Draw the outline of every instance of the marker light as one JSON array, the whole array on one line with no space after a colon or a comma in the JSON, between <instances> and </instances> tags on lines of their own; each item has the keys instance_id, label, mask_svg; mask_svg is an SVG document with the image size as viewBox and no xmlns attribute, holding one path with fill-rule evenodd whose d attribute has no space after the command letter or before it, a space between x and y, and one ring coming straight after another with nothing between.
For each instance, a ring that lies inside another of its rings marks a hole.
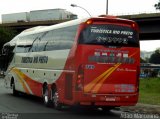
<instances>
[{"instance_id":1,"label":"marker light","mask_svg":"<svg viewBox=\"0 0 160 119\"><path fill-rule=\"evenodd\" d=\"M88 24L88 25L93 23L93 21L92 20L88 20L87 19L86 24Z\"/></svg>"},{"instance_id":2,"label":"marker light","mask_svg":"<svg viewBox=\"0 0 160 119\"><path fill-rule=\"evenodd\" d=\"M137 26L133 23L132 26L134 28Z\"/></svg>"},{"instance_id":3,"label":"marker light","mask_svg":"<svg viewBox=\"0 0 160 119\"><path fill-rule=\"evenodd\" d=\"M131 27L135 30L138 30L139 32L139 29L136 23L132 23Z\"/></svg>"}]
</instances>

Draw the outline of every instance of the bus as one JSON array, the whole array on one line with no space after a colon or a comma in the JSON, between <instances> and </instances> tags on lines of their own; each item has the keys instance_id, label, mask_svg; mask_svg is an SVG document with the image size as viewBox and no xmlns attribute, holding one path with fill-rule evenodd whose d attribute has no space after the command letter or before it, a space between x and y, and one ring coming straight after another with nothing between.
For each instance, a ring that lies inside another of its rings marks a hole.
<instances>
[{"instance_id":1,"label":"bus","mask_svg":"<svg viewBox=\"0 0 160 119\"><path fill-rule=\"evenodd\" d=\"M15 96L20 92L40 97L42 98L46 106L53 105L55 109L60 109L65 105L73 106L74 105L85 106L105 109L110 107L129 106L135 105L138 101L139 89L140 54L139 37L139 32L138 25L133 21L110 16L103 16L99 17L95 17L79 19L74 20L50 26L40 26L24 30L6 45L11 49L10 53L13 60L9 60L5 78L5 86L12 89Z\"/></svg>"}]
</instances>

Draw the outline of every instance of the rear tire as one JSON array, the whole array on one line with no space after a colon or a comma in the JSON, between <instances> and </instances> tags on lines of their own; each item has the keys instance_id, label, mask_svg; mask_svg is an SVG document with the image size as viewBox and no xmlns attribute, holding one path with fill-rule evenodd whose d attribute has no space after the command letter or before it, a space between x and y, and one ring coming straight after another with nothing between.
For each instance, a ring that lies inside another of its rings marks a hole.
<instances>
[{"instance_id":1,"label":"rear tire","mask_svg":"<svg viewBox=\"0 0 160 119\"><path fill-rule=\"evenodd\" d=\"M101 107L102 111L102 112L106 113L110 113L111 110L115 108L113 107Z\"/></svg>"},{"instance_id":2,"label":"rear tire","mask_svg":"<svg viewBox=\"0 0 160 119\"><path fill-rule=\"evenodd\" d=\"M51 100L50 99L48 86L46 86L48 85L44 86L43 91L43 95L42 96L44 105L47 107L51 106Z\"/></svg>"},{"instance_id":3,"label":"rear tire","mask_svg":"<svg viewBox=\"0 0 160 119\"><path fill-rule=\"evenodd\" d=\"M19 94L19 93L15 88L15 84L13 80L12 87L12 92L14 96L18 96Z\"/></svg>"},{"instance_id":4,"label":"rear tire","mask_svg":"<svg viewBox=\"0 0 160 119\"><path fill-rule=\"evenodd\" d=\"M52 101L55 109L57 110L61 110L62 109L62 105L59 101L59 94L56 88L54 89L52 89Z\"/></svg>"}]
</instances>

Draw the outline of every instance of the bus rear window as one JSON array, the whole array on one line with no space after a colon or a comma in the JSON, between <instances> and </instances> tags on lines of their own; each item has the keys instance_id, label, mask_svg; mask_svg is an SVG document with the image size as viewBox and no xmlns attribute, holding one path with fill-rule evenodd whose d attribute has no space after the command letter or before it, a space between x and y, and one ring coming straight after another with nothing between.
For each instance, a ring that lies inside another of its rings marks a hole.
<instances>
[{"instance_id":1,"label":"bus rear window","mask_svg":"<svg viewBox=\"0 0 160 119\"><path fill-rule=\"evenodd\" d=\"M135 30L130 27L110 24L99 25L93 24L95 25L91 25L85 28L80 34L79 40L79 44L89 44L98 45L115 46L132 47L139 47L138 34Z\"/></svg>"}]
</instances>

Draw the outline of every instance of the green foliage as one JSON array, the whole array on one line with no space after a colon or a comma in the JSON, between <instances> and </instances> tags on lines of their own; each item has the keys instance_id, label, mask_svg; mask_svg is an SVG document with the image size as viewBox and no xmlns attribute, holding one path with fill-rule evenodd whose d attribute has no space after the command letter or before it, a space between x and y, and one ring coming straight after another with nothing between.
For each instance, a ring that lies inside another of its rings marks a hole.
<instances>
[{"instance_id":1,"label":"green foliage","mask_svg":"<svg viewBox=\"0 0 160 119\"><path fill-rule=\"evenodd\" d=\"M159 64L160 64L160 49L159 49L155 50L155 51L151 56L149 60L150 63Z\"/></svg>"},{"instance_id":2,"label":"green foliage","mask_svg":"<svg viewBox=\"0 0 160 119\"><path fill-rule=\"evenodd\" d=\"M140 91L146 92L149 93L159 93L160 95L160 78L144 78L146 79L141 79L140 82Z\"/></svg>"},{"instance_id":3,"label":"green foliage","mask_svg":"<svg viewBox=\"0 0 160 119\"><path fill-rule=\"evenodd\" d=\"M160 105L160 78L147 78L145 79L140 79L140 91L139 102L141 103L152 104L156 104Z\"/></svg>"},{"instance_id":4,"label":"green foliage","mask_svg":"<svg viewBox=\"0 0 160 119\"><path fill-rule=\"evenodd\" d=\"M140 57L140 63L146 63L148 62Z\"/></svg>"},{"instance_id":5,"label":"green foliage","mask_svg":"<svg viewBox=\"0 0 160 119\"><path fill-rule=\"evenodd\" d=\"M160 0L158 3L154 5L154 6L156 10L160 10Z\"/></svg>"},{"instance_id":6,"label":"green foliage","mask_svg":"<svg viewBox=\"0 0 160 119\"><path fill-rule=\"evenodd\" d=\"M5 43L10 41L17 33L15 30L4 27L0 27L0 51Z\"/></svg>"}]
</instances>

